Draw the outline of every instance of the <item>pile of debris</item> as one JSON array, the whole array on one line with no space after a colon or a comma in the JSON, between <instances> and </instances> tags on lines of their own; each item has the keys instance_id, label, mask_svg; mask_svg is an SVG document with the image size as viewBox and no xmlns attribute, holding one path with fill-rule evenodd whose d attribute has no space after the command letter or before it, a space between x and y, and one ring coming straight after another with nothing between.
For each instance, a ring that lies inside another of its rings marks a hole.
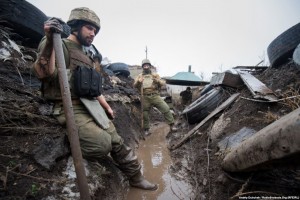
<instances>
[{"instance_id":1,"label":"pile of debris","mask_svg":"<svg viewBox=\"0 0 300 200\"><path fill-rule=\"evenodd\" d=\"M273 197L284 196L295 196L299 198L300 178L299 154L300 150L299 124L300 116L300 71L295 61L290 61L279 68L265 67L238 67L215 75L210 82L210 89L203 93L181 113L190 125L181 133L176 134L170 142L171 155L176 162L172 168L174 172L183 171L196 177L191 178L190 182L198 188L199 193L194 193L195 199L207 197L217 199L221 196L225 199L237 199L244 196L262 196L268 194ZM182 155L190 155L190 160L188 164L182 165L179 160L185 156ZM225 187L229 184L233 185L229 188ZM207 168L203 166L207 162ZM186 166L193 166L192 169Z\"/></svg>"}]
</instances>

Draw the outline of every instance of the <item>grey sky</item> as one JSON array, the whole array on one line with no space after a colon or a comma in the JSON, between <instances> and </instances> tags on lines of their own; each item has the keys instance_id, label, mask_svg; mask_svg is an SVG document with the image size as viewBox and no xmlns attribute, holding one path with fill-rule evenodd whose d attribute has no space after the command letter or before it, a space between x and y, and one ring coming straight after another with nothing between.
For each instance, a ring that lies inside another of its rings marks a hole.
<instances>
[{"instance_id":1,"label":"grey sky","mask_svg":"<svg viewBox=\"0 0 300 200\"><path fill-rule=\"evenodd\" d=\"M160 76L172 76L181 71L187 71L190 64L196 75L203 73L206 80L210 79L212 72L219 72L236 66L257 65L263 58L268 65L267 47L276 37L289 28L300 22L300 0L294 0L100 0L92 0L88 1L80 0L54 0L50 1L38 0L27 0L48 15L61 18L66 22L72 9L76 7L88 7L97 13L101 21L101 29L94 42L96 46L104 57L108 57L113 62L124 62L130 65L140 64L145 55L145 47L148 46L148 57L157 68Z\"/></svg>"}]
</instances>

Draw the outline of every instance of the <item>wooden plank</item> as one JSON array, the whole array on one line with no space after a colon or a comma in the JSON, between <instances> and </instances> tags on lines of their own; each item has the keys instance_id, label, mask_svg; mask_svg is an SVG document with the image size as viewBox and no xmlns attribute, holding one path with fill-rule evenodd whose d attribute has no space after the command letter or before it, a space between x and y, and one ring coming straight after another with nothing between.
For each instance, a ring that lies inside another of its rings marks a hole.
<instances>
[{"instance_id":1,"label":"wooden plank","mask_svg":"<svg viewBox=\"0 0 300 200\"><path fill-rule=\"evenodd\" d=\"M181 145L189 138L202 126L210 119L221 111L223 110L231 104L240 94L241 93L235 93L224 102L212 112L196 126L191 130L187 133L187 135L180 140L180 141L175 144L172 145L168 148L171 150L173 150L177 148Z\"/></svg>"},{"instance_id":2,"label":"wooden plank","mask_svg":"<svg viewBox=\"0 0 300 200\"><path fill-rule=\"evenodd\" d=\"M254 99L243 97L240 98L244 99L256 102L262 102L266 103L275 102L283 101L288 99L299 98L300 96L300 95L294 95L296 96L292 96L284 98L282 98L277 100L271 101L273 100L267 100L269 101L266 100Z\"/></svg>"},{"instance_id":3,"label":"wooden plank","mask_svg":"<svg viewBox=\"0 0 300 200\"><path fill-rule=\"evenodd\" d=\"M240 74L241 79L243 80L245 84L251 92L254 98L257 99L264 99L272 101L277 101L278 99L272 90L267 87L266 85L249 73L247 72L243 72L239 70L236 71Z\"/></svg>"},{"instance_id":4,"label":"wooden plank","mask_svg":"<svg viewBox=\"0 0 300 200\"><path fill-rule=\"evenodd\" d=\"M264 128L251 137L244 141L230 152L226 156L223 161L222 166L224 170L234 172L249 170L274 160L278 163L280 159L294 155L300 154L300 136L299 132L300 128L300 108L299 108L288 114Z\"/></svg>"},{"instance_id":5,"label":"wooden plank","mask_svg":"<svg viewBox=\"0 0 300 200\"><path fill-rule=\"evenodd\" d=\"M247 72L254 75L255 74L259 74L268 69L270 67L268 66L237 66L232 69L234 69L242 71Z\"/></svg>"}]
</instances>

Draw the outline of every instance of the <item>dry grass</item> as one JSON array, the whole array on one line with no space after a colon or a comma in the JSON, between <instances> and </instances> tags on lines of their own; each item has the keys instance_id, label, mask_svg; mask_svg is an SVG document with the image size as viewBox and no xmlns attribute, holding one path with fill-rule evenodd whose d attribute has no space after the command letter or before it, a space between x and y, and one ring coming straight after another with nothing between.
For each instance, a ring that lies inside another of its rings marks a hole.
<instances>
[{"instance_id":1,"label":"dry grass","mask_svg":"<svg viewBox=\"0 0 300 200\"><path fill-rule=\"evenodd\" d=\"M297 90L293 88L290 88L290 89L286 91L286 92L282 94L283 98L282 99L282 104L283 104L289 108L293 110L294 110L300 107L300 96L299 89Z\"/></svg>"},{"instance_id":2,"label":"dry grass","mask_svg":"<svg viewBox=\"0 0 300 200\"><path fill-rule=\"evenodd\" d=\"M299 91L294 89L295 88L291 88L282 94L282 97L280 103L292 110L294 110L300 107L300 95ZM265 112L259 111L258 112L263 115L262 119L254 119L257 121L263 121L267 123L271 123L279 119L280 117L279 115L270 111L270 109L267 109L269 110Z\"/></svg>"},{"instance_id":3,"label":"dry grass","mask_svg":"<svg viewBox=\"0 0 300 200\"><path fill-rule=\"evenodd\" d=\"M256 121L263 121L269 124L279 119L280 117L280 116L274 113L269 110L265 112L259 111L257 111L263 115L263 118L259 120Z\"/></svg>"},{"instance_id":4,"label":"dry grass","mask_svg":"<svg viewBox=\"0 0 300 200\"><path fill-rule=\"evenodd\" d=\"M4 26L1 24L6 23L8 22L4 20L3 21L0 17L0 31L1 35L0 33L0 38L6 37L4 38L9 39L10 37L10 35L14 34L12 33L12 29Z\"/></svg>"}]
</instances>

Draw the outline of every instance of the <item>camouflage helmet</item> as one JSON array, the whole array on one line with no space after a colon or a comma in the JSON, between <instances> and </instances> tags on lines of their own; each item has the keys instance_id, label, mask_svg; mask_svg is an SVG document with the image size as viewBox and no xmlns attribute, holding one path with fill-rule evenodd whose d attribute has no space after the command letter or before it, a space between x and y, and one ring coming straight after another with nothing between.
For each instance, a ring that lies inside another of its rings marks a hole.
<instances>
[{"instance_id":1,"label":"camouflage helmet","mask_svg":"<svg viewBox=\"0 0 300 200\"><path fill-rule=\"evenodd\" d=\"M68 25L72 27L76 22L80 21L84 21L90 23L95 26L96 30L97 28L97 34L100 29L100 20L96 13L88 8L84 7L80 7L72 10L68 20L67 23Z\"/></svg>"},{"instance_id":2,"label":"camouflage helmet","mask_svg":"<svg viewBox=\"0 0 300 200\"><path fill-rule=\"evenodd\" d=\"M142 68L145 64L149 64L151 67L151 63L149 59L143 59L142 62Z\"/></svg>"}]
</instances>

